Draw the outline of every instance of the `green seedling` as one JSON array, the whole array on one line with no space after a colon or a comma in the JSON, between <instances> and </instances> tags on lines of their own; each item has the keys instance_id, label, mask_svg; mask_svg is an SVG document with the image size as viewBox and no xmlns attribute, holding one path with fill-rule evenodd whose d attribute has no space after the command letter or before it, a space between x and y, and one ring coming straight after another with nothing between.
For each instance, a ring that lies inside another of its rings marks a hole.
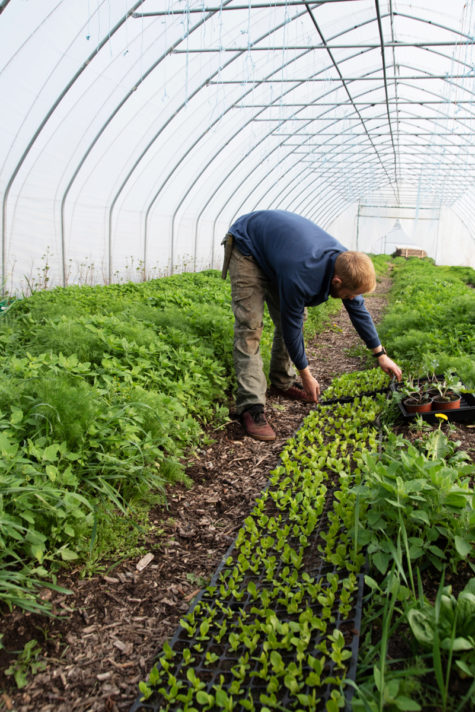
<instances>
[{"instance_id":1,"label":"green seedling","mask_svg":"<svg viewBox=\"0 0 475 712\"><path fill-rule=\"evenodd\" d=\"M40 658L42 651L35 639L31 639L24 646L23 650L19 652L15 661L11 663L5 671L5 676L13 676L18 689L22 689L27 685L29 676L46 669L46 662Z\"/></svg>"},{"instance_id":2,"label":"green seedling","mask_svg":"<svg viewBox=\"0 0 475 712\"><path fill-rule=\"evenodd\" d=\"M345 642L344 637L340 630L336 629L328 638L331 644L331 650L330 655L337 668L346 669L344 662L351 658L352 654L350 650L345 649Z\"/></svg>"},{"instance_id":3,"label":"green seedling","mask_svg":"<svg viewBox=\"0 0 475 712\"><path fill-rule=\"evenodd\" d=\"M219 661L219 657L220 656L215 653L207 651L205 655L205 665L208 666L213 665Z\"/></svg>"}]
</instances>

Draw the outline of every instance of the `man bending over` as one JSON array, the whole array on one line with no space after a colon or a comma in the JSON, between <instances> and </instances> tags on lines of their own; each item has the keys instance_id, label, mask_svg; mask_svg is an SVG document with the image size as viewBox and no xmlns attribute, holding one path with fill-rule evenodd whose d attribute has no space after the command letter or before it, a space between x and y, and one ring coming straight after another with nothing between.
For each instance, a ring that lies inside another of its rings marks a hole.
<instances>
[{"instance_id":1,"label":"man bending over","mask_svg":"<svg viewBox=\"0 0 475 712\"><path fill-rule=\"evenodd\" d=\"M309 370L303 336L305 307L318 305L328 300L329 296L342 299L354 328L376 358L380 367L387 373L401 380L401 368L389 358L381 344L373 321L365 306L362 294L374 291L376 284L374 267L370 258L364 253L349 251L334 238L308 219L284 210L262 210L241 216L230 228L223 242L225 249L223 278L230 274L233 312L235 317L233 357L237 381L236 408L246 433L255 439L267 441L274 440L276 435L266 419L264 411L267 384L260 353L264 308L266 302L275 328L274 333L269 376L273 388L283 396L307 402L318 402L320 385ZM293 365L297 370L302 382L297 382Z\"/></svg>"}]
</instances>

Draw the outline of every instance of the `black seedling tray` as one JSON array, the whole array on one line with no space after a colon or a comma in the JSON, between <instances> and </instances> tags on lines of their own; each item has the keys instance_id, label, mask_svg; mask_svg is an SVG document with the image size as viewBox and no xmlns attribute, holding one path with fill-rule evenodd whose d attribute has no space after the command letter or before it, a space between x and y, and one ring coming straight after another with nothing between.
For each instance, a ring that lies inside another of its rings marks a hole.
<instances>
[{"instance_id":1,"label":"black seedling tray","mask_svg":"<svg viewBox=\"0 0 475 712\"><path fill-rule=\"evenodd\" d=\"M198 678L205 684L204 691L212 694L214 685L219 684L220 679L229 684L235 679L232 670L239 662L241 656L246 650L245 646L236 650L232 650L224 644L218 659L212 667L204 664L206 652L216 652L215 643L211 640L204 642L202 654L194 653L194 670ZM361 573L358 577L358 587L355 604L351 617L341 618L336 608L334 612L335 622L331 624L331 628L341 630L346 642L344 649L351 651L351 657L348 661L347 679L355 680L359 646L359 633L361 624L364 577ZM266 692L266 680L259 676L258 650L250 660L256 659L246 677L246 690L255 701L256 709L260 708L259 695ZM155 693L147 700L142 702L140 698L136 700L129 712L140 712L147 710L158 712L167 703L159 693ZM170 642L171 649L178 652L184 648L192 648L197 641L180 626ZM322 656L317 647L325 636L315 629L306 653L317 657ZM296 703L296 699L291 697L288 691L282 685L279 702L282 706L291 709ZM321 710L325 709L325 703L330 697L333 686L327 685L318 692L321 699ZM176 678L186 681L186 676L180 669L187 670L180 662L173 673ZM334 664L329 658L322 673L322 677L332 675ZM349 685L346 689L346 710L350 711L353 689ZM283 609L276 608L275 613L282 622L289 619L287 612ZM251 600L235 602L237 607L243 609L252 604ZM285 663L291 663L294 659L292 654L286 656L285 651L281 650L282 657ZM299 692L311 695L311 687L305 686ZM304 667L303 674L304 679L311 670ZM192 607L196 605L196 600Z\"/></svg>"},{"instance_id":2,"label":"black seedling tray","mask_svg":"<svg viewBox=\"0 0 475 712\"><path fill-rule=\"evenodd\" d=\"M334 618L331 628L341 630L345 638L345 650L352 651L347 663L346 679L355 681L358 658L362 613L364 582L364 572L356 576L358 584L354 596L353 604L350 614L343 619L338 610L338 598L332 611ZM230 668L237 662L242 651L231 651L224 641L218 659L212 668L204 664L206 652L216 652L213 648L213 641L204 642L202 653L193 653L195 660L194 668L198 675L202 674L206 692L212 693L213 687L222 677L230 684L235 679ZM328 489L325 506L314 531L309 538L309 545L302 562L303 570L317 581L332 572L346 576L349 572L343 571L323 559L318 549L320 533L328 524L327 513L333 494L333 489ZM249 616L252 608L256 603L247 591L248 584L251 580L260 591L270 585L262 571L255 573L248 569L236 589L237 593L243 595L238 599L232 597L224 599L223 603L226 608L235 610L237 614L247 609ZM142 701L140 694L128 712L159 712L164 706L164 699L156 690L149 699ZM179 625L169 643L171 649L178 652L185 647L192 648L197 639L189 636L185 628ZM218 565L209 584L210 587L222 582L220 578L222 572L234 566L228 564L229 557L236 559L236 540L234 540ZM259 694L265 692L266 682L256 675L258 669L257 662L248 681L250 694L256 697L256 709L260 709ZM213 601L221 599L219 593L212 594L205 588L191 602L189 613L193 611L200 602L213 606ZM274 612L283 622L293 619L295 615L290 612L276 600ZM351 700L355 691L352 686L346 685L344 689L345 699L345 712L351 712ZM319 691L323 711L334 686L328 684ZM314 649L315 657L321 655L317 648L322 636L315 629L312 633L311 644ZM351 398L335 399L334 403L351 401L363 395L375 395L390 390L386 388L368 393L360 393ZM279 701L281 705L291 707L297 701L289 697L289 692L283 689L279 692L284 696ZM331 675L334 664L329 658L323 676ZM275 569L275 578L286 564L280 560ZM310 695L312 690L308 688L303 688L299 691ZM316 610L318 603L308 601L309 605ZM242 712L242 708L234 708Z\"/></svg>"},{"instance_id":3,"label":"black seedling tray","mask_svg":"<svg viewBox=\"0 0 475 712\"><path fill-rule=\"evenodd\" d=\"M224 638L220 652L215 647L215 642L211 639L203 643L202 653L193 653L195 658L194 669L197 675L205 685L204 691L211 693L222 675L229 684L235 679L231 670L246 649L231 651ZM347 663L346 679L355 680L359 649L364 581L364 574L357 575L358 585L354 595L353 606L350 615L342 619L338 610L338 597L333 612L335 620L328 626L341 630L345 637L345 650L352 651ZM258 589L262 590L273 585L265 580L264 572L246 571L236 590L241 594L239 599L232 597L223 600L224 607L235 611L237 622L241 615L252 616L252 608L258 604L247 591L248 582L253 581ZM302 568L317 581L326 578L326 574L331 572L340 573L338 568L323 560L317 548L317 543L321 529L328 522L324 511L316 528L309 538L309 545ZM156 691L148 700L141 701L140 696L135 702L129 712L159 712L166 703L164 698ZM247 690L256 700L256 709L260 708L259 695L266 690L266 681L257 675L259 667L256 662L247 679ZM197 640L180 625L170 641L170 648L178 653L186 647L191 649ZM216 569L210 583L210 587L220 583L220 573L233 566L228 564L229 557L234 558L236 541L233 541ZM189 610L190 614L200 602L212 605L215 598L221 599L219 593L212 594L205 588L192 601ZM289 613L285 606L275 599L274 612L283 623L292 620L300 614ZM316 649L322 638L320 631L314 630L307 652L317 657L322 654ZM291 709L296 702L284 688L279 693L284 696L278 701ZM329 684L320 689L323 710L330 696L333 686ZM345 708L347 712L351 711L351 700L354 691L350 685L345 687ZM206 652L218 653L219 658L212 667L205 665ZM329 659L322 676L332 675L334 663ZM321 607L318 602L309 600L306 605L312 608L317 615ZM278 579L279 571L287 565L280 561L276 567L274 580ZM181 663L174 673L178 678L181 668ZM311 694L311 689L303 688L300 692ZM221 614L217 614L214 620L220 622ZM331 497L333 491L329 490L326 495ZM232 621L228 619L228 626L233 626ZM291 658L286 662L293 662Z\"/></svg>"},{"instance_id":4,"label":"black seedling tray","mask_svg":"<svg viewBox=\"0 0 475 712\"><path fill-rule=\"evenodd\" d=\"M471 423L475 422L475 397L473 393L461 393L461 403L460 407L456 409L440 410L432 410L424 412L414 413L409 413L404 406L401 400L398 404L400 414L400 418L406 422L410 422L419 416L429 423L437 423L441 420L435 416L442 414L446 416L449 421ZM391 387L392 390L398 390L402 387L403 383L394 383ZM419 379L420 383L426 383L430 378L424 377ZM444 375L436 375L436 380L441 381L444 379Z\"/></svg>"},{"instance_id":5,"label":"black seedling tray","mask_svg":"<svg viewBox=\"0 0 475 712\"><path fill-rule=\"evenodd\" d=\"M440 410L431 410L426 412L414 413L408 413L402 402L398 403L402 418L409 422L420 415L426 421L430 423L436 423L440 420L437 416L437 414L446 416L449 421L471 423L475 422L475 396L470 393L463 393L461 399L461 403L460 407L456 409Z\"/></svg>"}]
</instances>

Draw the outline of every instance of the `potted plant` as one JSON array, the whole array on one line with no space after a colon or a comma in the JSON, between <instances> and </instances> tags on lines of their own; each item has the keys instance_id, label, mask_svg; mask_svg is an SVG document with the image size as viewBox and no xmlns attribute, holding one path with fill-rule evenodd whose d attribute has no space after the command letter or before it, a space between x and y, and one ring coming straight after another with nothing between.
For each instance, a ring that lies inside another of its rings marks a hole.
<instances>
[{"instance_id":1,"label":"potted plant","mask_svg":"<svg viewBox=\"0 0 475 712\"><path fill-rule=\"evenodd\" d=\"M419 380L409 379L406 383L399 391L402 402L407 412L412 413L426 412L431 410L432 404L432 396L428 388L426 383L421 384Z\"/></svg>"},{"instance_id":2,"label":"potted plant","mask_svg":"<svg viewBox=\"0 0 475 712\"><path fill-rule=\"evenodd\" d=\"M436 389L437 393L433 396L432 403L432 410L447 410L460 408L461 400L461 396L460 391L464 386L453 372L446 373L442 380L433 382L432 387Z\"/></svg>"}]
</instances>

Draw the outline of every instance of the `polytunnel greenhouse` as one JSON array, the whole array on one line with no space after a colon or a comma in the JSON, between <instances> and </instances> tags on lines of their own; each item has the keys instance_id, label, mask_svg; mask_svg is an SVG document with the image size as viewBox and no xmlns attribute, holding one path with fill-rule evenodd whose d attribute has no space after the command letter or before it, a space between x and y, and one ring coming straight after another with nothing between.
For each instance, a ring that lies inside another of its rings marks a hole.
<instances>
[{"instance_id":1,"label":"polytunnel greenhouse","mask_svg":"<svg viewBox=\"0 0 475 712\"><path fill-rule=\"evenodd\" d=\"M0 349L0 712L174 712L227 711L466 712L475 709L475 158L475 8L469 0L41 0L0 0L0 134L1 250Z\"/></svg>"}]
</instances>

